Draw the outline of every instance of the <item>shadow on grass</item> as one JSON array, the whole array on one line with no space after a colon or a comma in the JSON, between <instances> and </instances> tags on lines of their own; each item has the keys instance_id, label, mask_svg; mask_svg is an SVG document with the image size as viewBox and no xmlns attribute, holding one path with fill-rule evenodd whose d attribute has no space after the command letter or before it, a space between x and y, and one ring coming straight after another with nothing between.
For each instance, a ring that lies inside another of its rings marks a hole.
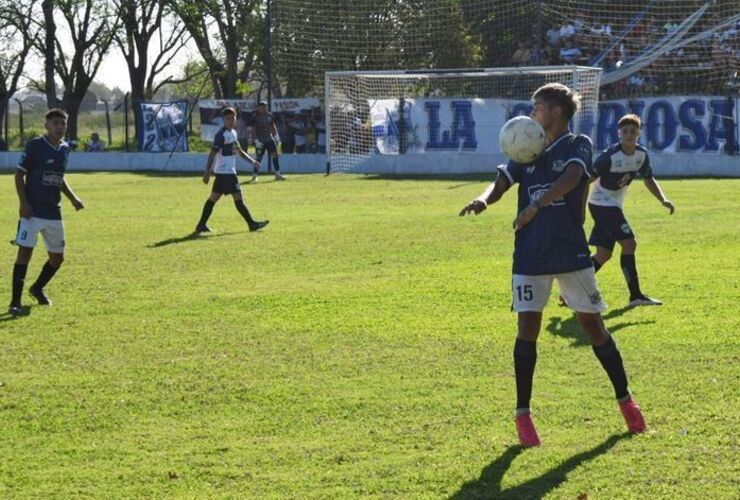
<instances>
[{"instance_id":1,"label":"shadow on grass","mask_svg":"<svg viewBox=\"0 0 740 500\"><path fill-rule=\"evenodd\" d=\"M21 314L11 314L6 311L0 313L0 322L9 321L20 319L31 315L31 306L21 306Z\"/></svg>"},{"instance_id":2,"label":"shadow on grass","mask_svg":"<svg viewBox=\"0 0 740 500\"><path fill-rule=\"evenodd\" d=\"M568 309L564 309L569 316L564 319L560 317L550 318L550 322L546 328L548 332L556 336L572 340L571 346L575 347L590 346L590 342L581 329L577 321L574 313ZM606 325L609 331L613 333L628 327L645 324L651 324L655 321L633 321ZM602 316L605 321L620 316L631 309L629 306L611 310L606 314Z\"/></svg>"},{"instance_id":3,"label":"shadow on grass","mask_svg":"<svg viewBox=\"0 0 740 500\"><path fill-rule=\"evenodd\" d=\"M186 236L169 238L147 245L148 248L158 248L174 244L184 243L185 242L199 240L204 240L237 234L241 234L241 232L230 232L214 234L192 232Z\"/></svg>"},{"instance_id":4,"label":"shadow on grass","mask_svg":"<svg viewBox=\"0 0 740 500\"><path fill-rule=\"evenodd\" d=\"M566 481L568 474L582 464L595 458L605 453L621 440L631 436L628 432L611 436L602 443L587 451L577 454L541 475L516 486L502 490L501 483L504 476L514 460L525 448L519 445L510 446L505 452L482 470L479 478L463 484L459 491L448 498L452 500L542 498Z\"/></svg>"}]
</instances>

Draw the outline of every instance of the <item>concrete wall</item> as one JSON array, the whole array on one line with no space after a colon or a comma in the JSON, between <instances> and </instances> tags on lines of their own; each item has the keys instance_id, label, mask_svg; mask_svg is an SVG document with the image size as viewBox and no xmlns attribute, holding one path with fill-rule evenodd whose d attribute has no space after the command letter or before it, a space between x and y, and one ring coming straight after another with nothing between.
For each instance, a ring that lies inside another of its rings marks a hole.
<instances>
[{"instance_id":1,"label":"concrete wall","mask_svg":"<svg viewBox=\"0 0 740 500\"><path fill-rule=\"evenodd\" d=\"M355 171L360 173L408 175L413 174L445 174L492 173L498 164L505 162L505 156L497 154L439 153L429 154L419 154L375 156L365 160L356 167ZM83 153L71 153L69 171L143 171L150 170L178 172L203 172L208 155L204 153L174 153L168 162L169 155L162 153ZM655 174L660 177L682 176L740 177L740 156L711 154L649 153ZM326 168L326 155L303 154L299 155L280 155L281 170L287 173L324 173ZM0 153L0 170L14 170L20 158L20 152ZM240 171L250 170L246 162L238 159Z\"/></svg>"}]
</instances>

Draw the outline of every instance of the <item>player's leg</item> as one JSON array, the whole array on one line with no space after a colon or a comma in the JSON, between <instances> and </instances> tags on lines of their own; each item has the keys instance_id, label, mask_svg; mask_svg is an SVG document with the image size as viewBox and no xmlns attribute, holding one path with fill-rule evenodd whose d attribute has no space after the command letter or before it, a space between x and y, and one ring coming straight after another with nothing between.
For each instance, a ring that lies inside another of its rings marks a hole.
<instances>
[{"instance_id":1,"label":"player's leg","mask_svg":"<svg viewBox=\"0 0 740 500\"><path fill-rule=\"evenodd\" d=\"M48 253L48 260L44 265L37 279L29 288L29 293L37 300L39 305L51 305L51 302L44 292L44 288L48 282L52 279L64 261L65 244L64 227L62 220L44 220L40 232L44 238Z\"/></svg>"},{"instance_id":2,"label":"player's leg","mask_svg":"<svg viewBox=\"0 0 740 500\"><path fill-rule=\"evenodd\" d=\"M622 358L619 349L604 324L600 313L593 313L577 312L576 316L580 325L591 341L594 353L608 376L613 386L620 410L631 433L640 433L646 431L646 425L639 406L630 393L628 387L628 381Z\"/></svg>"},{"instance_id":3,"label":"player's leg","mask_svg":"<svg viewBox=\"0 0 740 500\"><path fill-rule=\"evenodd\" d=\"M37 236L40 229L39 219L31 218L21 218L18 224L18 229L15 242L18 247L17 257L14 264L12 276L12 289L11 300L8 312L11 314L21 314L21 298L28 266L32 256L37 240Z\"/></svg>"},{"instance_id":4,"label":"player's leg","mask_svg":"<svg viewBox=\"0 0 740 500\"><path fill-rule=\"evenodd\" d=\"M605 207L589 204L589 210L594 221L594 225L588 241L589 245L596 247L596 252L591 258L596 273L611 257L617 239L614 232L618 225L615 220L615 211L622 211L615 207Z\"/></svg>"},{"instance_id":5,"label":"player's leg","mask_svg":"<svg viewBox=\"0 0 740 500\"><path fill-rule=\"evenodd\" d=\"M264 143L263 143L255 139L255 145L256 159L260 165L265 154L266 150ZM259 166L253 166L253 174L250 181L251 183L257 182L259 169Z\"/></svg>"},{"instance_id":6,"label":"player's leg","mask_svg":"<svg viewBox=\"0 0 740 500\"><path fill-rule=\"evenodd\" d=\"M637 244L636 240L628 224L625 221L625 228L629 230L629 234L625 234L626 238L618 240L622 250L620 258L620 263L630 294L629 307L652 305L662 305L661 301L656 299L650 298L641 291L637 269L635 256Z\"/></svg>"},{"instance_id":7,"label":"player's leg","mask_svg":"<svg viewBox=\"0 0 740 500\"><path fill-rule=\"evenodd\" d=\"M240 188L232 193L235 206L237 210L247 223L249 230L253 232L265 227L269 224L269 220L263 221L256 221L252 216L244 202L242 193Z\"/></svg>"},{"instance_id":8,"label":"player's leg","mask_svg":"<svg viewBox=\"0 0 740 500\"><path fill-rule=\"evenodd\" d=\"M285 176L280 172L279 156L278 154L276 145L274 141L269 141L266 146L272 158L273 167L275 174L275 180L286 180Z\"/></svg>"},{"instance_id":9,"label":"player's leg","mask_svg":"<svg viewBox=\"0 0 740 500\"><path fill-rule=\"evenodd\" d=\"M627 378L620 352L603 322L601 312L606 309L595 281L595 274L592 267L582 270L558 275L556 279L563 295L567 298L568 303L576 313L576 317L582 329L591 342L594 353L606 372L613 386L620 408L631 432L642 432L645 428L640 409L629 393Z\"/></svg>"},{"instance_id":10,"label":"player's leg","mask_svg":"<svg viewBox=\"0 0 740 500\"><path fill-rule=\"evenodd\" d=\"M552 276L532 276L514 275L512 281L513 298L512 309L518 313L518 332L513 353L517 395L516 414L516 425L520 443L525 446L537 446L541 443L531 417L530 403L532 392L533 378L537 357L536 343L541 328L542 312L549 297L552 285Z\"/></svg>"},{"instance_id":11,"label":"player's leg","mask_svg":"<svg viewBox=\"0 0 740 500\"><path fill-rule=\"evenodd\" d=\"M218 176L214 181L213 189L209 197L204 204L199 222L197 224L195 230L196 233L207 232L211 231L207 224L215 205L221 197L223 193L219 192L220 187L215 186L218 180Z\"/></svg>"},{"instance_id":12,"label":"player's leg","mask_svg":"<svg viewBox=\"0 0 740 500\"><path fill-rule=\"evenodd\" d=\"M37 279L29 288L29 294L35 298L39 305L51 305L51 301L45 293L44 288L57 272L61 266L64 260L64 254L50 251L48 254L48 260L44 265Z\"/></svg>"}]
</instances>

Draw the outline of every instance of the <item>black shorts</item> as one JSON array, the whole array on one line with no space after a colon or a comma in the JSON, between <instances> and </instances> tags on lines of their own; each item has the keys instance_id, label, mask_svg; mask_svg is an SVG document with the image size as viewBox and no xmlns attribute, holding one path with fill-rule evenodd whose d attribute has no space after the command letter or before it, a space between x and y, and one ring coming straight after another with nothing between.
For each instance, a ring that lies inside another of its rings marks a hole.
<instances>
[{"instance_id":1,"label":"black shorts","mask_svg":"<svg viewBox=\"0 0 740 500\"><path fill-rule=\"evenodd\" d=\"M258 161L261 161L265 153L268 152L273 155L273 156L277 154L277 148L275 142L272 140L263 143L260 147L256 148L257 157Z\"/></svg>"},{"instance_id":2,"label":"black shorts","mask_svg":"<svg viewBox=\"0 0 740 500\"><path fill-rule=\"evenodd\" d=\"M212 188L212 192L228 195L230 194L241 193L241 188L236 174L215 174L214 182Z\"/></svg>"},{"instance_id":3,"label":"black shorts","mask_svg":"<svg viewBox=\"0 0 740 500\"><path fill-rule=\"evenodd\" d=\"M617 207L600 206L588 203L588 207L594 221L594 225L588 243L591 245L613 250L616 242L634 238L635 236L625 217L622 209Z\"/></svg>"}]
</instances>

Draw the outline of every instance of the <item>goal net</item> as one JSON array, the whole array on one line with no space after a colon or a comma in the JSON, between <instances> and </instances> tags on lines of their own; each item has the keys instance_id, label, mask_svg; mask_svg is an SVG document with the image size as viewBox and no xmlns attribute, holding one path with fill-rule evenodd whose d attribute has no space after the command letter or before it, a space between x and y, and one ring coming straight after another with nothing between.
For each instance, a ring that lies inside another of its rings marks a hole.
<instances>
[{"instance_id":1,"label":"goal net","mask_svg":"<svg viewBox=\"0 0 740 500\"><path fill-rule=\"evenodd\" d=\"M732 0L410 0L401 2L397 0L327 2L323 0L273 0L275 57L278 79L287 95L322 95L323 77L325 71L350 71L569 65L599 66L604 70L602 99L671 94L725 95L733 74L740 69L740 1Z\"/></svg>"},{"instance_id":2,"label":"goal net","mask_svg":"<svg viewBox=\"0 0 740 500\"><path fill-rule=\"evenodd\" d=\"M575 132L591 133L597 109L601 68L574 66L552 67L524 67L469 70L338 72L327 72L325 79L325 99L327 115L327 150L331 172L344 172L373 165L373 160L383 155L427 154L429 163L435 161L434 153L455 153L500 154L497 134L504 122L513 116L530 113L531 107L530 99L534 90L547 83L557 82L568 86L580 94L582 106L570 125Z\"/></svg>"}]
</instances>

